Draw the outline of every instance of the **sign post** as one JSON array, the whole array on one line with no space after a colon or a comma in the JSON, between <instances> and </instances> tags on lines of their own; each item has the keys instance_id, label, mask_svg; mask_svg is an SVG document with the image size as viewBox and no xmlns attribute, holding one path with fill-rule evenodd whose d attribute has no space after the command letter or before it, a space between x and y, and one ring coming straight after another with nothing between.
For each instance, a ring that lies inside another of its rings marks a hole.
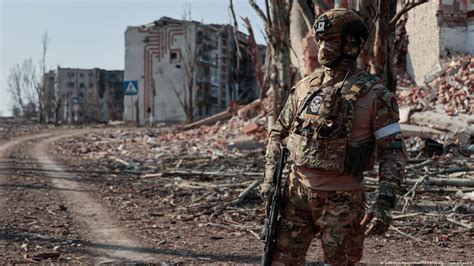
<instances>
[{"instance_id":1,"label":"sign post","mask_svg":"<svg viewBox=\"0 0 474 266\"><path fill-rule=\"evenodd\" d=\"M135 108L133 100L133 96L138 95L139 89L138 84L138 80L125 80L124 83L124 95L129 96L130 96L131 102L130 109L131 107L131 120L133 120L135 119L134 110Z\"/></svg>"}]
</instances>

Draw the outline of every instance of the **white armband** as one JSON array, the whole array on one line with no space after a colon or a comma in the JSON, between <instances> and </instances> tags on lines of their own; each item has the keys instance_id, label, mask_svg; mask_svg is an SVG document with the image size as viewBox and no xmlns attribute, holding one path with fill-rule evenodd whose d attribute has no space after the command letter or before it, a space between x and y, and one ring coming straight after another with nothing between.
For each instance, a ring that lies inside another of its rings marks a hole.
<instances>
[{"instance_id":1,"label":"white armband","mask_svg":"<svg viewBox=\"0 0 474 266\"><path fill-rule=\"evenodd\" d=\"M399 124L400 123L392 123L375 131L374 134L376 140L378 140L387 136L401 132L401 128Z\"/></svg>"}]
</instances>

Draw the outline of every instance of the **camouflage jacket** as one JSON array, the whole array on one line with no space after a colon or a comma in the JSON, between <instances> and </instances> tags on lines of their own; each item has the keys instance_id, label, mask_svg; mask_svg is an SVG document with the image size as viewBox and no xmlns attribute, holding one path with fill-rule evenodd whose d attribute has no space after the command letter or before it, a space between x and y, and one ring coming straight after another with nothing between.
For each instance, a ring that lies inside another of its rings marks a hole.
<instances>
[{"instance_id":1,"label":"camouflage jacket","mask_svg":"<svg viewBox=\"0 0 474 266\"><path fill-rule=\"evenodd\" d=\"M399 119L398 108L395 95L382 85L381 82L368 82L379 79L367 73L367 79L356 80L352 86L357 86L361 87L361 95L371 92L376 94L372 106L374 113L370 120L372 135L371 141L375 142L376 150L376 154L379 164L379 198L378 203L388 207L394 207L398 191L404 175L404 167L407 159L400 128L398 121ZM270 130L266 154L266 166L264 183L268 184L272 182L272 177L278 155L280 151L280 146L290 134L293 129L292 126L302 101L311 89L321 85L324 75L323 71L315 71L315 72L297 83L291 90L288 99L277 120Z\"/></svg>"}]
</instances>

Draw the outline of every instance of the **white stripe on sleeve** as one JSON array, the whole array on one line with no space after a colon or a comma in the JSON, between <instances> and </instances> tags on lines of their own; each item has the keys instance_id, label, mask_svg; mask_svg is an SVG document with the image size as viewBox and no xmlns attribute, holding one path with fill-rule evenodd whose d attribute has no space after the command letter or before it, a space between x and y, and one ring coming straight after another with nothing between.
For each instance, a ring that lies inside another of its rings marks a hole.
<instances>
[{"instance_id":1,"label":"white stripe on sleeve","mask_svg":"<svg viewBox=\"0 0 474 266\"><path fill-rule=\"evenodd\" d=\"M399 124L400 123L392 123L375 131L374 134L376 140L378 140L387 136L401 132L401 128Z\"/></svg>"}]
</instances>

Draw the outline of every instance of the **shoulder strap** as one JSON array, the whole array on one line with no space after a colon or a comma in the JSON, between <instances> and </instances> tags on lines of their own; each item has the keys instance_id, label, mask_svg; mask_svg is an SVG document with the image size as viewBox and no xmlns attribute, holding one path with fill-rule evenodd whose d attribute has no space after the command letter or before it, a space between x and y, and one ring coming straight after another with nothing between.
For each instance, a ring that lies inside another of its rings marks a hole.
<instances>
[{"instance_id":1,"label":"shoulder strap","mask_svg":"<svg viewBox=\"0 0 474 266\"><path fill-rule=\"evenodd\" d=\"M296 99L299 101L306 96L306 94L310 91L315 87L319 85L324 75L322 71L318 70L317 70L296 84L294 86Z\"/></svg>"},{"instance_id":2,"label":"shoulder strap","mask_svg":"<svg viewBox=\"0 0 474 266\"><path fill-rule=\"evenodd\" d=\"M310 101L316 96L316 92L326 87L333 86L340 86L343 82L338 79L332 79L312 90L311 89L298 107L295 118L296 117L298 117ZM358 72L347 79L344 85L344 87L342 91L350 89L355 82L359 79L360 72ZM333 95L329 95L330 97Z\"/></svg>"},{"instance_id":3,"label":"shoulder strap","mask_svg":"<svg viewBox=\"0 0 474 266\"><path fill-rule=\"evenodd\" d=\"M300 110L303 102L307 101L307 99L314 91L318 91L320 89L320 85L324 77L324 72L320 69L318 69L309 76L304 79L299 82L301 83L296 84L294 88L295 90L295 95L298 105L297 111L293 113L292 120L290 124L290 132L294 131L293 130L295 118L299 116ZM304 98L303 99L300 104L300 99Z\"/></svg>"},{"instance_id":4,"label":"shoulder strap","mask_svg":"<svg viewBox=\"0 0 474 266\"><path fill-rule=\"evenodd\" d=\"M369 73L365 71L361 71L352 77L355 78L350 82L348 82L348 86L344 86L342 91L342 95L346 100L350 101L355 102L360 95L365 93L376 84L382 81L376 76Z\"/></svg>"}]
</instances>

